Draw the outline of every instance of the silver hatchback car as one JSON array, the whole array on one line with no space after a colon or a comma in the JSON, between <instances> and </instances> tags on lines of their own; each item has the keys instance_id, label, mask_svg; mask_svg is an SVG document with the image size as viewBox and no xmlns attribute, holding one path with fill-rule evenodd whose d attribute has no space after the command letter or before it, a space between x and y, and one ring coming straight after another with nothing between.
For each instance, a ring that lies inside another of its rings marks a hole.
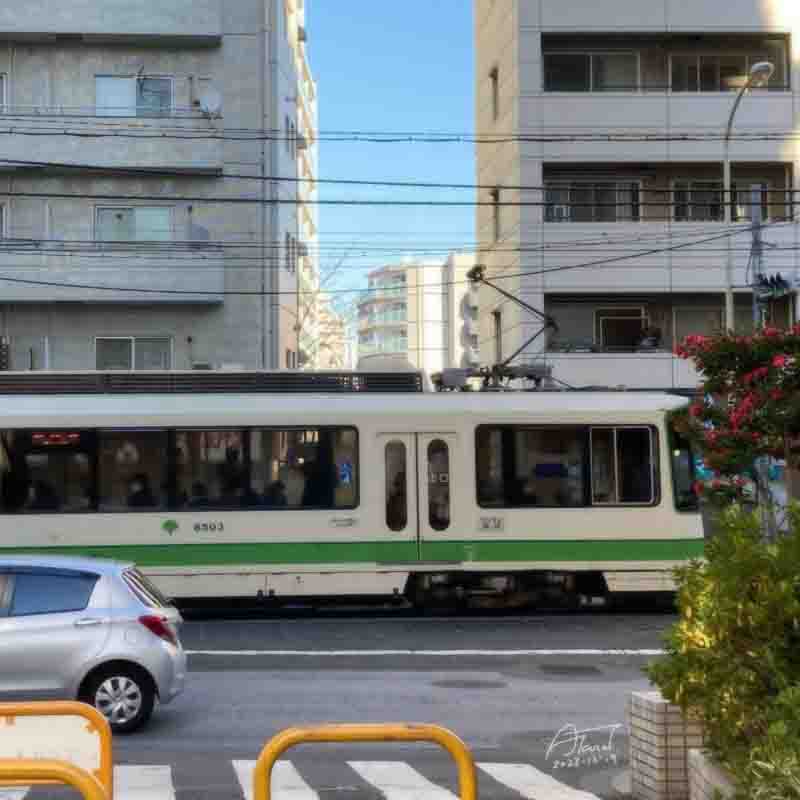
<instances>
[{"instance_id":1,"label":"silver hatchback car","mask_svg":"<svg viewBox=\"0 0 800 800\"><path fill-rule=\"evenodd\" d=\"M132 564L81 558L41 556L0 556L0 700L77 699L95 706L107 718L114 732L128 733L142 726L151 716L156 700L167 704L183 690L188 666L178 635L181 615Z\"/></svg>"}]
</instances>

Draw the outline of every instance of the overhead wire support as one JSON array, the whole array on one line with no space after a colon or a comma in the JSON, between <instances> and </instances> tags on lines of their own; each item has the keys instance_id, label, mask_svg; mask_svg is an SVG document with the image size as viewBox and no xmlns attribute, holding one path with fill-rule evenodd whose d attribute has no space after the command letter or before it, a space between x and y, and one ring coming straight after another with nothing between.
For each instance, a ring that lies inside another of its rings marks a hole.
<instances>
[{"instance_id":1,"label":"overhead wire support","mask_svg":"<svg viewBox=\"0 0 800 800\"><path fill-rule=\"evenodd\" d=\"M542 322L542 327L530 337L510 356L502 362L491 367L488 379L497 387L501 380L511 378L527 378L535 381L538 386L542 379L549 376L542 373L541 369L535 370L535 374L527 370L520 371L510 369L510 364L540 336L548 330L559 331L558 324L552 316L524 301L515 295L499 287L485 276L486 268L482 265L477 265L467 273L467 277L470 282L478 285L485 284L510 301L532 314Z\"/></svg>"}]
</instances>

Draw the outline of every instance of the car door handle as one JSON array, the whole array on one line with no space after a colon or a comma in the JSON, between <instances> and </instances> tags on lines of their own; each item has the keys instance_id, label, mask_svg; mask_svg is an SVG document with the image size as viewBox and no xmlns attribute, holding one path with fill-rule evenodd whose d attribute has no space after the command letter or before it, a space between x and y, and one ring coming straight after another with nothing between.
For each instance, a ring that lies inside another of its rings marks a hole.
<instances>
[{"instance_id":1,"label":"car door handle","mask_svg":"<svg viewBox=\"0 0 800 800\"><path fill-rule=\"evenodd\" d=\"M77 620L74 624L75 627L84 627L97 626L103 624L104 620L97 618L86 618Z\"/></svg>"}]
</instances>

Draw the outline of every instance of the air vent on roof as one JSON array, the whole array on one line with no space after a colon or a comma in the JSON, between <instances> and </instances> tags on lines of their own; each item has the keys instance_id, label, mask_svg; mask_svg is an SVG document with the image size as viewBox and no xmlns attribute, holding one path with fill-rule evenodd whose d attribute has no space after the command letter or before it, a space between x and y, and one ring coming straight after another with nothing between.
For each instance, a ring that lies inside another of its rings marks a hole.
<instances>
[{"instance_id":1,"label":"air vent on roof","mask_svg":"<svg viewBox=\"0 0 800 800\"><path fill-rule=\"evenodd\" d=\"M198 370L189 372L35 373L0 372L0 395L69 395L114 394L245 394L415 393L425 391L421 372L227 372Z\"/></svg>"}]
</instances>

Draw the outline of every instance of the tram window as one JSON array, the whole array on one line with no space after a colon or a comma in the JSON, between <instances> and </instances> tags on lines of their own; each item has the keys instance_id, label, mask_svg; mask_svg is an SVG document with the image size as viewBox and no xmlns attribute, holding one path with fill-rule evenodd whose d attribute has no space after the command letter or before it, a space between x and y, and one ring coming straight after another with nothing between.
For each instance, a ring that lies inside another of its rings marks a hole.
<instances>
[{"instance_id":1,"label":"tram window","mask_svg":"<svg viewBox=\"0 0 800 800\"><path fill-rule=\"evenodd\" d=\"M449 447L443 440L435 439L428 446L428 488L429 510L429 524L434 530L441 531L447 530L450 525L450 478Z\"/></svg>"},{"instance_id":2,"label":"tram window","mask_svg":"<svg viewBox=\"0 0 800 800\"><path fill-rule=\"evenodd\" d=\"M137 430L133 431L103 431L99 433L98 457L99 511L104 512L162 510L167 507L168 495L167 474L168 452L167 435L166 431Z\"/></svg>"},{"instance_id":3,"label":"tram window","mask_svg":"<svg viewBox=\"0 0 800 800\"><path fill-rule=\"evenodd\" d=\"M215 430L211 431L177 431L175 439L175 458L177 501L178 508L189 510L212 508L240 508L260 505L261 499L251 485L245 465L245 447L248 433L241 430Z\"/></svg>"},{"instance_id":4,"label":"tram window","mask_svg":"<svg viewBox=\"0 0 800 800\"><path fill-rule=\"evenodd\" d=\"M0 435L0 508L3 513L39 513L56 512L65 513L86 512L93 506L93 437L88 432L70 431L8 431Z\"/></svg>"},{"instance_id":5,"label":"tram window","mask_svg":"<svg viewBox=\"0 0 800 800\"><path fill-rule=\"evenodd\" d=\"M388 442L385 449L386 505L386 522L389 529L397 532L402 531L407 527L408 513L406 451L405 443L401 441Z\"/></svg>"},{"instance_id":6,"label":"tram window","mask_svg":"<svg viewBox=\"0 0 800 800\"><path fill-rule=\"evenodd\" d=\"M267 429L252 431L250 452L253 490L261 497L260 508L312 509L340 509L356 507L358 496L358 438L355 428L322 428L301 430Z\"/></svg>"},{"instance_id":7,"label":"tram window","mask_svg":"<svg viewBox=\"0 0 800 800\"><path fill-rule=\"evenodd\" d=\"M585 429L573 428L548 428L494 427L481 426L476 433L476 469L478 480L478 498L480 506L513 508L532 507L581 507L587 504L585 480L587 461L587 433Z\"/></svg>"},{"instance_id":8,"label":"tram window","mask_svg":"<svg viewBox=\"0 0 800 800\"><path fill-rule=\"evenodd\" d=\"M620 428L597 428L592 430L592 495L594 505L652 504L656 499L654 476L655 453L653 435L649 428L637 427Z\"/></svg>"},{"instance_id":9,"label":"tram window","mask_svg":"<svg viewBox=\"0 0 800 800\"><path fill-rule=\"evenodd\" d=\"M693 485L696 479L695 458L691 444L676 431L671 430L672 470L676 508L680 511L697 511L700 506Z\"/></svg>"}]
</instances>

